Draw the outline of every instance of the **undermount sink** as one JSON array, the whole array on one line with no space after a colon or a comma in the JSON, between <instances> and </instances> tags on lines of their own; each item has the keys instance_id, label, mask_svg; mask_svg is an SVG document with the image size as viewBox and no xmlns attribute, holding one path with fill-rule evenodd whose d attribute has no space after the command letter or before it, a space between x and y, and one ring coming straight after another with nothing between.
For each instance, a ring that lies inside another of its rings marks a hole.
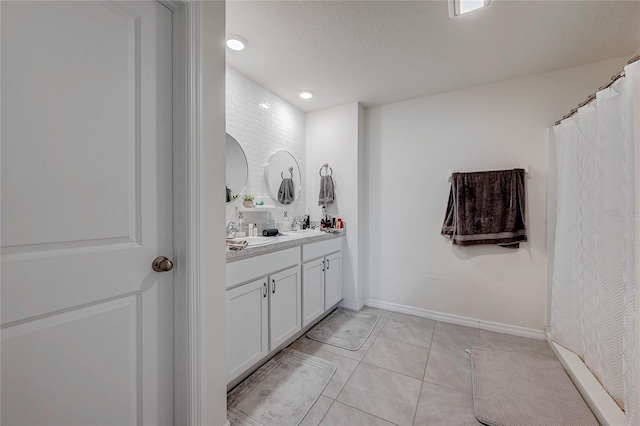
<instances>
[{"instance_id":1,"label":"undermount sink","mask_svg":"<svg viewBox=\"0 0 640 426\"><path fill-rule=\"evenodd\" d=\"M309 236L320 235L324 232L323 231L316 229L303 229L305 230L289 231L288 232L289 235L300 235L300 236L304 235L305 237Z\"/></svg>"},{"instance_id":2,"label":"undermount sink","mask_svg":"<svg viewBox=\"0 0 640 426\"><path fill-rule=\"evenodd\" d=\"M249 247L269 244L273 243L277 241L277 237L254 236L250 237L242 237L234 238L233 241L241 242L242 241L246 241Z\"/></svg>"}]
</instances>

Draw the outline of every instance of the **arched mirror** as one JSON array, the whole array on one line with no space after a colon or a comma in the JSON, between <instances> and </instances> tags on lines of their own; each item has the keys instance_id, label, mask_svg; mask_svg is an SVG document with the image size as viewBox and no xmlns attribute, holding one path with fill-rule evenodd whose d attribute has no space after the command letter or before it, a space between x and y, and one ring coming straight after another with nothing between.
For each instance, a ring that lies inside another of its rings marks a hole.
<instances>
[{"instance_id":1,"label":"arched mirror","mask_svg":"<svg viewBox=\"0 0 640 426\"><path fill-rule=\"evenodd\" d=\"M238 198L243 192L246 186L248 177L248 165L245 153L237 140L230 135L226 133L226 202L231 202Z\"/></svg>"},{"instance_id":2,"label":"arched mirror","mask_svg":"<svg viewBox=\"0 0 640 426\"><path fill-rule=\"evenodd\" d=\"M268 193L277 203L285 205L290 204L299 196L301 188L301 174L299 166L294 156L289 152L285 150L280 150L272 154L265 168L265 181Z\"/></svg>"}]
</instances>

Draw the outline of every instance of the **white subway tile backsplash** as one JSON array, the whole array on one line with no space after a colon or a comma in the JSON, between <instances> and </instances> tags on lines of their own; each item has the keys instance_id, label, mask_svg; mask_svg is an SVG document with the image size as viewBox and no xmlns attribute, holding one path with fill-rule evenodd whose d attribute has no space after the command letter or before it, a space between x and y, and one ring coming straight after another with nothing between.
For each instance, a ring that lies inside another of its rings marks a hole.
<instances>
[{"instance_id":1,"label":"white subway tile backsplash","mask_svg":"<svg viewBox=\"0 0 640 426\"><path fill-rule=\"evenodd\" d=\"M249 172L248 182L244 194L254 195L257 200L264 200L266 204L277 204L268 194L264 179L265 166L271 154L279 150L287 150L297 159L301 173L301 193L294 203L282 207L287 210L289 219L306 214L306 117L305 113L231 67L226 67L226 131L240 143L247 157ZM235 220L234 208L243 205L240 199L227 205L227 222ZM274 216L276 220L281 220L282 212ZM267 104L271 107L267 109L260 104Z\"/></svg>"}]
</instances>

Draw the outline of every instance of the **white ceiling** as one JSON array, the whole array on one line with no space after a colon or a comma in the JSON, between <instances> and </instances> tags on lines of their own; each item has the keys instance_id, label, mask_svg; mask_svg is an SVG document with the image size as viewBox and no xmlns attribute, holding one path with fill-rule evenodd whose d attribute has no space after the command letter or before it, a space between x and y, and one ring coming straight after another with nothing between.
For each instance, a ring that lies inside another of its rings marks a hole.
<instances>
[{"instance_id":1,"label":"white ceiling","mask_svg":"<svg viewBox=\"0 0 640 426\"><path fill-rule=\"evenodd\" d=\"M303 110L309 111L356 101L368 107L580 65L632 54L640 48L640 1L509 1L493 0L491 6L453 19L449 18L447 1L227 1L227 33L239 34L248 40L250 46L242 52L227 51L227 63L234 68ZM302 100L296 94L303 89L313 90L317 95L311 100Z\"/></svg>"}]
</instances>

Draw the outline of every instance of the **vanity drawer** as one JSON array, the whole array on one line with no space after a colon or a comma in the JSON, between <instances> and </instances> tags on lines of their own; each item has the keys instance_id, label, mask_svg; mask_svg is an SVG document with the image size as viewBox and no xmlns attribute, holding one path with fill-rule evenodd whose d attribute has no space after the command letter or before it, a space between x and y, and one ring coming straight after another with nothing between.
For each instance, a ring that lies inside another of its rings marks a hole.
<instances>
[{"instance_id":1,"label":"vanity drawer","mask_svg":"<svg viewBox=\"0 0 640 426\"><path fill-rule=\"evenodd\" d=\"M291 248L232 262L226 264L226 289L249 281L253 279L265 276L273 273L296 265L300 263L300 247Z\"/></svg>"},{"instance_id":2,"label":"vanity drawer","mask_svg":"<svg viewBox=\"0 0 640 426\"><path fill-rule=\"evenodd\" d=\"M330 254L341 250L343 238L339 237L334 239L326 240L315 243L307 244L302 246L302 261L304 262Z\"/></svg>"}]
</instances>

